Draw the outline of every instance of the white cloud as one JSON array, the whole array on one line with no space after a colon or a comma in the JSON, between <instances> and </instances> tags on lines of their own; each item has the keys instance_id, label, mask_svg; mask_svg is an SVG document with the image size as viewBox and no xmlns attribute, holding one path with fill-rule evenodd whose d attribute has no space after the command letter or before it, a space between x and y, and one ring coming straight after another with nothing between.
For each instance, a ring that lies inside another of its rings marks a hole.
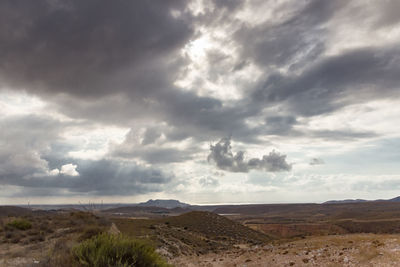
<instances>
[{"instance_id":1,"label":"white cloud","mask_svg":"<svg viewBox=\"0 0 400 267\"><path fill-rule=\"evenodd\" d=\"M79 176L79 173L76 171L77 165L76 165L69 163L70 164L66 164L61 167L60 174L62 174L70 176Z\"/></svg>"},{"instance_id":2,"label":"white cloud","mask_svg":"<svg viewBox=\"0 0 400 267\"><path fill-rule=\"evenodd\" d=\"M56 176L60 174L60 170L56 168L56 169L51 170L49 173L50 176Z\"/></svg>"}]
</instances>

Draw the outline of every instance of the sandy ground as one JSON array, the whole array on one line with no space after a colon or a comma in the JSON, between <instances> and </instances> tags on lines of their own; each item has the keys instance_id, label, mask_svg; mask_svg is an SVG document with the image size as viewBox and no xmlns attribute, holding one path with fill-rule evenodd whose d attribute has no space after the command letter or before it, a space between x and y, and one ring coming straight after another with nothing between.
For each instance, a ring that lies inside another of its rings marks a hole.
<instances>
[{"instance_id":1,"label":"sandy ground","mask_svg":"<svg viewBox=\"0 0 400 267\"><path fill-rule=\"evenodd\" d=\"M335 236L313 237L286 243L273 245L268 245L261 247L243 247L228 251L222 254L211 254L196 256L180 256L169 261L176 266L188 267L197 266L241 266L245 267L258 266L400 266L400 235L351 234L353 235L341 235Z\"/></svg>"},{"instance_id":2,"label":"sandy ground","mask_svg":"<svg viewBox=\"0 0 400 267\"><path fill-rule=\"evenodd\" d=\"M38 266L40 262L39 258L40 259L46 252L49 248L49 246L45 246L40 248L36 247L33 248L29 247L24 248L18 245L10 244L0 246L0 267L21 266Z\"/></svg>"},{"instance_id":3,"label":"sandy ground","mask_svg":"<svg viewBox=\"0 0 400 267\"><path fill-rule=\"evenodd\" d=\"M178 267L209 266L224 266L228 267L237 266L245 267L260 266L367 266L400 266L400 235L350 234L352 235L339 235L331 236L311 237L295 241L256 247L249 247L245 245L238 246L232 250L217 254L213 253L204 255L195 256L183 256L172 258L169 262ZM39 266L40 264L38 260L43 254L50 244L46 246L38 248L28 247L23 248L14 244L0 245L0 266Z\"/></svg>"}]
</instances>

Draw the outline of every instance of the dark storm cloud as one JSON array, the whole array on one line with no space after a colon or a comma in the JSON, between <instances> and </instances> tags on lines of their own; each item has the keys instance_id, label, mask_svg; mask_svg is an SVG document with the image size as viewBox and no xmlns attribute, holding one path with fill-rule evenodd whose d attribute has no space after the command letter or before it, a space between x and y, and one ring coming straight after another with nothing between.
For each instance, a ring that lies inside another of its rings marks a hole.
<instances>
[{"instance_id":1,"label":"dark storm cloud","mask_svg":"<svg viewBox=\"0 0 400 267\"><path fill-rule=\"evenodd\" d=\"M288 9L297 6L295 10L284 17L283 21L274 22L268 21L266 23L252 27L245 24L241 29L236 32L235 37L242 46L242 56L251 58L259 65L265 67L278 67L284 65L291 65L293 69L299 62L311 62L321 54L324 50L324 45L326 37L326 32L321 26L326 22L330 20L338 10L345 7L347 1L309 1L303 6L299 3L290 3L290 6L283 6L279 9ZM277 12L284 12L278 9Z\"/></svg>"},{"instance_id":2,"label":"dark storm cloud","mask_svg":"<svg viewBox=\"0 0 400 267\"><path fill-rule=\"evenodd\" d=\"M309 131L302 134L315 138L323 139L328 140L352 140L368 138L377 137L378 135L379 134L369 131L355 131L348 129L350 130L319 130Z\"/></svg>"},{"instance_id":3,"label":"dark storm cloud","mask_svg":"<svg viewBox=\"0 0 400 267\"><path fill-rule=\"evenodd\" d=\"M180 68L184 66L185 59L179 55L179 51L193 34L191 17L185 10L185 1L161 1L157 2L141 1L128 2L124 1L72 1L67 3L52 1L36 3L31 1L5 1L0 4L2 12L0 33L1 45L0 82L9 87L15 88L19 87L37 93L51 101L52 107L73 118L83 118L123 126L129 125L138 119L155 119L169 122L175 128L168 137L172 139L194 137L204 140L233 133L239 138L255 139L252 129L248 128L243 121L252 111L222 107L222 102L210 97L200 97L192 92L184 92L172 85ZM142 141L146 143L157 137L150 134ZM175 19L171 11L182 13ZM227 2L225 6L229 9L233 2Z\"/></svg>"},{"instance_id":4,"label":"dark storm cloud","mask_svg":"<svg viewBox=\"0 0 400 267\"><path fill-rule=\"evenodd\" d=\"M379 12L380 16L375 20L375 25L373 25L379 27L383 27L392 26L400 22L400 18L397 11L400 10L400 2L396 0L385 0L387 1L382 1L376 2L377 6L376 9L381 12Z\"/></svg>"},{"instance_id":5,"label":"dark storm cloud","mask_svg":"<svg viewBox=\"0 0 400 267\"><path fill-rule=\"evenodd\" d=\"M294 125L298 124L296 117L292 116L268 116L266 119L266 125L267 133L270 134L284 135L294 131L293 128Z\"/></svg>"},{"instance_id":6,"label":"dark storm cloud","mask_svg":"<svg viewBox=\"0 0 400 267\"><path fill-rule=\"evenodd\" d=\"M179 55L180 50L193 35L193 21L185 6L187 2L178 0L170 1L71 1L67 3L56 1L35 1L1 1L0 56L0 83L7 87L24 89L36 93L50 100L53 108L73 118L82 118L126 126L138 119L155 119L167 121L175 126L175 133L169 137L185 138L195 136L206 140L234 132L237 137L246 136L255 139L242 120L250 115L248 111L224 108L221 101L208 97L200 97L192 92L184 92L172 85L180 68L184 67L185 59ZM150 133L143 143L151 142L159 133ZM176 18L172 13L182 13Z\"/></svg>"},{"instance_id":7,"label":"dark storm cloud","mask_svg":"<svg viewBox=\"0 0 400 267\"><path fill-rule=\"evenodd\" d=\"M66 194L84 193L91 195L130 195L160 191L174 180L174 175L165 173L157 168L140 166L134 162L127 162L108 159L91 161L68 158L68 153L77 147L65 142L63 135L68 128L81 125L69 122L63 122L44 116L23 115L19 116L10 116L0 119L0 177L0 186L15 186L24 187L24 193L28 197L32 188L32 194L40 192L46 195L51 195L55 192L62 192ZM72 176L67 172L62 171L67 165L76 165L76 170L80 175Z\"/></svg>"},{"instance_id":8,"label":"dark storm cloud","mask_svg":"<svg viewBox=\"0 0 400 267\"><path fill-rule=\"evenodd\" d=\"M375 137L379 135L372 131L358 131L350 129L340 130L310 130L304 127L307 123L307 122L300 123L295 116L291 116L278 115L274 116L267 116L265 120L265 125L261 128L261 133L267 135L273 135L293 137L310 137L314 139L331 140L344 140L342 141L350 140L363 139ZM303 126L303 129L298 129L294 126Z\"/></svg>"},{"instance_id":9,"label":"dark storm cloud","mask_svg":"<svg viewBox=\"0 0 400 267\"><path fill-rule=\"evenodd\" d=\"M168 127L157 126L157 127L151 126L153 127L147 127L142 133L131 130L126 134L125 139L122 143L111 146L109 150L109 156L124 159L137 159L154 164L159 164L188 161L193 159L193 154L199 151L199 148L190 147L183 149L179 149L175 147L165 147L164 144L169 142L169 140L160 140L160 137L169 131Z\"/></svg>"},{"instance_id":10,"label":"dark storm cloud","mask_svg":"<svg viewBox=\"0 0 400 267\"><path fill-rule=\"evenodd\" d=\"M230 11L234 10L243 5L244 1L238 0L226 0L224 1L214 0L212 1L216 7L216 9L220 10L221 8L225 8Z\"/></svg>"},{"instance_id":11,"label":"dark storm cloud","mask_svg":"<svg viewBox=\"0 0 400 267\"><path fill-rule=\"evenodd\" d=\"M112 157L117 157L130 159L133 158L137 158L146 162L155 164L162 163L183 162L193 159L191 151L188 151L171 148L144 147L138 146L129 150L123 149L120 145L116 150L111 152Z\"/></svg>"},{"instance_id":12,"label":"dark storm cloud","mask_svg":"<svg viewBox=\"0 0 400 267\"><path fill-rule=\"evenodd\" d=\"M0 75L1 83L7 86L50 93L65 93L78 96L95 96L106 95L120 91L133 91L137 94L145 95L162 88L170 78L165 72L165 68L175 68L176 64L171 56L188 40L192 33L190 25L186 20L189 15L185 10L186 1L175 0L159 1L116 1L96 0L82 1L76 0L67 2L52 0L46 1L8 0L0 2L0 59ZM175 18L171 11L181 12L181 17Z\"/></svg>"},{"instance_id":13,"label":"dark storm cloud","mask_svg":"<svg viewBox=\"0 0 400 267\"><path fill-rule=\"evenodd\" d=\"M261 170L269 172L290 171L292 166L286 162L286 155L282 155L278 152L272 151L268 155L264 155L261 159L253 158L247 161L244 160L244 151L239 151L235 154L232 153L231 148L231 143L230 138L222 138L217 144L209 146L211 151L208 157L208 161L216 164L219 169L228 171L233 172L247 172L253 169L256 170Z\"/></svg>"},{"instance_id":14,"label":"dark storm cloud","mask_svg":"<svg viewBox=\"0 0 400 267\"><path fill-rule=\"evenodd\" d=\"M174 101L174 105L166 105L165 108L170 116L169 120L177 129L180 133L186 133L187 137L194 136L200 140L206 141L219 136L222 134L226 135L233 134L242 141L246 140L252 142L256 142L258 129L248 126L245 121L246 118L256 115L258 110L247 104L247 100L243 100L232 106L224 106L222 101L208 97L200 97L196 96L191 93L180 93Z\"/></svg>"},{"instance_id":15,"label":"dark storm cloud","mask_svg":"<svg viewBox=\"0 0 400 267\"><path fill-rule=\"evenodd\" d=\"M214 9L196 17L190 15L185 5L187 1L70 1L66 3L58 1L28 1L19 0L0 2L0 82L5 86L24 89L39 94L51 103L51 107L73 118L83 118L109 124L130 127L138 120L164 121L171 126L165 137L173 141L192 137L199 141L205 141L225 135L234 135L239 141L257 143L261 135L300 135L292 129L294 123L271 121L265 125L251 126L245 121L260 114L265 107L273 105L282 105L289 117L310 116L332 111L354 101L346 93L356 94L360 84L374 83L382 87L391 82L397 83L397 68L386 72L386 61L395 50L380 55L369 49L360 52L354 51L328 58L321 57L326 41L325 35L318 26L330 21L337 11L347 7L346 2L338 1L309 1L305 5L295 4L290 6L294 11L276 23L264 23L253 27L230 19L225 22L240 26L232 41L237 43L241 53L237 61L225 60L233 55L219 54L214 49L208 63L214 67L210 73L217 75L228 75L231 70L255 62L265 69L291 65L290 71L285 75L267 73L254 90L248 90L253 86L243 83L245 93L242 99L230 103L177 88L173 83L189 60L180 54L180 49L195 36L194 28L204 26L216 26L207 24L215 14L236 14L245 3L234 1L216 1ZM158 139L160 132L148 132L143 145ZM358 100L377 97L371 90ZM306 67L306 71L299 73L292 70ZM382 79L373 79L383 73Z\"/></svg>"},{"instance_id":16,"label":"dark storm cloud","mask_svg":"<svg viewBox=\"0 0 400 267\"><path fill-rule=\"evenodd\" d=\"M240 57L244 62L254 62L263 69L265 73L259 85L252 94L252 98L261 108L272 105L278 105L292 116L313 116L335 111L350 104L366 102L375 99L399 96L398 87L400 70L399 66L400 52L398 45L388 44L342 51L335 55L329 56L323 55L327 47L335 47L335 43L330 43L329 34L340 24L350 22L356 25L369 25L368 20L380 20L386 18L385 14L390 12L388 6L396 6L393 2L380 2L373 5L372 9L381 10L379 14L368 15L368 7L361 2L354 2L350 5L349 1L326 1L315 0L302 3L291 3L287 6L281 6L282 10L289 9L293 12L287 12L275 21L269 21L253 26L246 23L234 34L241 52ZM280 72L281 67L288 70L284 72ZM284 135L287 128L282 128Z\"/></svg>"},{"instance_id":17,"label":"dark storm cloud","mask_svg":"<svg viewBox=\"0 0 400 267\"><path fill-rule=\"evenodd\" d=\"M234 66L229 59L231 55L211 49L208 53L210 66L207 80L215 80L222 75L227 75L227 70L235 69L235 65L241 66L256 62L266 73L252 92L250 84L244 84L246 91L243 98L231 106L235 108L220 107L220 103L212 108L196 110L193 115L188 104L185 108L186 112L181 112L179 106L172 106L180 112L167 112L174 115L169 120L174 125L186 125L185 130L179 127L177 136L195 136L197 132L201 132L210 139L222 133L237 136L240 141L256 143L259 136L265 135L300 136L311 136L324 139L356 139L377 136L372 132L363 132L352 130L329 130L314 131L293 129L297 125L302 126L297 117L309 117L334 112L346 106L357 103L364 103L372 100L398 96L399 58L399 50L394 46L367 47L344 51L332 56L323 55L327 46L335 47L335 44L329 43L329 35L336 26L333 22L344 23L349 20L361 24L367 19L365 8L361 3L356 3L352 6L346 1L315 1L300 3L289 3L290 7L296 7L283 19L279 18L275 21L270 21L254 26L244 23L234 36L240 52L239 59ZM258 116L265 107L278 106L286 115L269 115L264 126L251 127L245 123L246 119ZM348 15L354 12L353 8L362 15L341 19L341 11ZM280 73L272 71L281 68L288 68L287 72ZM218 13L218 9L213 9L210 14ZM196 122L195 126L190 122Z\"/></svg>"},{"instance_id":18,"label":"dark storm cloud","mask_svg":"<svg viewBox=\"0 0 400 267\"><path fill-rule=\"evenodd\" d=\"M60 133L71 125L70 123L64 123L49 117L41 117L33 115L25 116L10 116L0 119L0 184L12 183L14 181L26 179L34 175L44 175L48 170L48 166L47 161L41 158L41 154L49 152L51 142L55 143L61 140Z\"/></svg>"},{"instance_id":19,"label":"dark storm cloud","mask_svg":"<svg viewBox=\"0 0 400 267\"><path fill-rule=\"evenodd\" d=\"M143 139L141 143L142 145L146 145L154 143L155 141L161 137L162 133L161 129L160 129L156 127L151 127L146 129Z\"/></svg>"},{"instance_id":20,"label":"dark storm cloud","mask_svg":"<svg viewBox=\"0 0 400 267\"><path fill-rule=\"evenodd\" d=\"M78 160L73 160L73 164L77 165L76 171L80 174L77 176L71 176L66 174L48 175L40 175L22 178L18 176L13 176L0 174L0 180L3 185L23 186L28 194L31 188L33 192L38 188L42 189L43 195L51 195L52 190L63 190L64 194L71 195L79 193L83 193L89 195L134 195L162 191L174 179L173 175L168 175L157 169L140 166L134 163L126 163L109 160L87 161ZM63 159L67 161L72 159Z\"/></svg>"},{"instance_id":21,"label":"dark storm cloud","mask_svg":"<svg viewBox=\"0 0 400 267\"><path fill-rule=\"evenodd\" d=\"M390 47L386 48L368 48L352 50L339 55L322 58L318 63L313 65L307 69L300 75L283 75L277 74L269 77L267 81L258 89L254 92L253 97L254 101L260 103L286 103L288 109L295 113L305 116L313 116L333 111L350 104L364 102L373 99L392 97L398 97L398 84L400 80L400 70L399 66L400 54L400 50L396 47Z\"/></svg>"},{"instance_id":22,"label":"dark storm cloud","mask_svg":"<svg viewBox=\"0 0 400 267\"><path fill-rule=\"evenodd\" d=\"M170 183L173 177L174 176L165 174L160 170L153 168L147 168L139 166L134 163L126 163L107 160L101 160L97 161L83 161L77 162L78 166L77 170L80 174L79 178L74 181L70 181L66 180L64 187L73 192L80 192L91 193L101 195L129 195L161 191L166 183Z\"/></svg>"},{"instance_id":23,"label":"dark storm cloud","mask_svg":"<svg viewBox=\"0 0 400 267\"><path fill-rule=\"evenodd\" d=\"M15 115L13 116L6 116L0 119L0 128L2 129L0 132L0 140L4 151L4 146L11 147L18 147L18 144L22 146L28 146L35 149L46 149L47 140L54 140L59 138L59 134L61 131L69 126L73 126L75 123L65 123L48 116L26 115Z\"/></svg>"}]
</instances>

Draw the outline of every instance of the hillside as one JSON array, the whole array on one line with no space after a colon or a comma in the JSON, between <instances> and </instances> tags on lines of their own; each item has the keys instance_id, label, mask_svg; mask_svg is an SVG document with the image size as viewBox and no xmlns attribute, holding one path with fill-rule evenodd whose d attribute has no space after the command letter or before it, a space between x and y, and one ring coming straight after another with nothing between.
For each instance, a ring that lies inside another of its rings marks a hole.
<instances>
[{"instance_id":1,"label":"hillside","mask_svg":"<svg viewBox=\"0 0 400 267\"><path fill-rule=\"evenodd\" d=\"M0 206L0 217L3 216L21 216L30 214L33 212L29 209L15 206Z\"/></svg>"},{"instance_id":2,"label":"hillside","mask_svg":"<svg viewBox=\"0 0 400 267\"><path fill-rule=\"evenodd\" d=\"M241 242L246 243L257 242L261 242L265 240L267 236L260 236L260 233L253 230L239 223L222 216L209 212L194 211L180 215L168 218L164 218L165 223L168 223L172 226L180 227L215 239L229 240L235 243Z\"/></svg>"},{"instance_id":3,"label":"hillside","mask_svg":"<svg viewBox=\"0 0 400 267\"><path fill-rule=\"evenodd\" d=\"M230 218L256 230L261 231L276 238L283 238L300 237L316 235L331 235L351 233L400 233L400 203L392 201L366 201L368 202L348 203L322 204L283 204L261 205L235 205L218 207L215 212L219 214L225 214Z\"/></svg>"},{"instance_id":4,"label":"hillside","mask_svg":"<svg viewBox=\"0 0 400 267\"><path fill-rule=\"evenodd\" d=\"M139 238L149 239L162 251L165 256L170 257L174 255L193 255L230 249L237 244L260 244L272 240L269 236L253 230L239 223L226 218L209 212L194 211L177 216L154 219L136 219L114 218L113 221L122 233Z\"/></svg>"},{"instance_id":5,"label":"hillside","mask_svg":"<svg viewBox=\"0 0 400 267\"><path fill-rule=\"evenodd\" d=\"M354 218L361 219L382 219L386 218L391 219L396 218L400 218L400 202L377 201L369 202L348 203L326 204L270 204L248 205L240 205L222 206L215 209L214 212L220 214L239 214L243 216L266 216L272 218L276 218L276 221L285 222L281 220L292 221L314 221L323 219L327 219L331 220L336 219L350 219Z\"/></svg>"}]
</instances>

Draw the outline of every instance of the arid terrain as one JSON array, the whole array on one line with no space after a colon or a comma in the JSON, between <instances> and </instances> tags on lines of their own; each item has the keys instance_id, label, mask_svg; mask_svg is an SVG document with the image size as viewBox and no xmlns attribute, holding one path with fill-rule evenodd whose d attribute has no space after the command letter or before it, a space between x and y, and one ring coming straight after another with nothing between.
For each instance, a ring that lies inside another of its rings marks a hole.
<instances>
[{"instance_id":1,"label":"arid terrain","mask_svg":"<svg viewBox=\"0 0 400 267\"><path fill-rule=\"evenodd\" d=\"M211 253L206 255L196 256L181 256L170 261L175 265L180 266L253 266L342 266L400 266L400 235L353 234L347 234L345 235L332 235L326 236L308 237L304 239L260 246L247 246L243 245L223 253Z\"/></svg>"},{"instance_id":2,"label":"arid terrain","mask_svg":"<svg viewBox=\"0 0 400 267\"><path fill-rule=\"evenodd\" d=\"M174 266L400 266L400 204L395 202L364 202L360 203L256 205L204 206L192 206L183 208L141 207L118 207L113 209L80 211L72 209L66 210L34 210L18 207L0 207L0 266L76 266L71 257L71 249L82 241L87 240L103 232L141 240L154 247L158 253Z\"/></svg>"}]
</instances>

